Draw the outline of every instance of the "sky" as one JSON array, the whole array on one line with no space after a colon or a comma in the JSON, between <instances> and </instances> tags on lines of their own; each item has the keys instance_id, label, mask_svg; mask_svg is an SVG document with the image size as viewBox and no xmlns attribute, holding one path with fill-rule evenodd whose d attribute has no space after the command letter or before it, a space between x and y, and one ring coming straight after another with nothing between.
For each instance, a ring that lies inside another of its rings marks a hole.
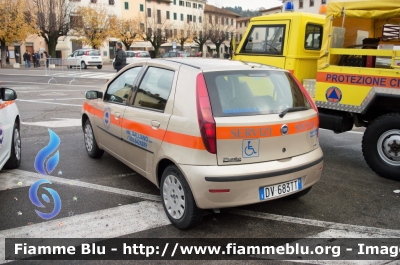
<instances>
[{"instance_id":1,"label":"sky","mask_svg":"<svg viewBox=\"0 0 400 265\"><path fill-rule=\"evenodd\" d=\"M283 1L273 0L207 0L207 4L213 5L219 7L231 6L232 7L237 6L241 6L243 10L247 10L248 9L253 10L257 10L261 7L268 8L281 5Z\"/></svg>"}]
</instances>

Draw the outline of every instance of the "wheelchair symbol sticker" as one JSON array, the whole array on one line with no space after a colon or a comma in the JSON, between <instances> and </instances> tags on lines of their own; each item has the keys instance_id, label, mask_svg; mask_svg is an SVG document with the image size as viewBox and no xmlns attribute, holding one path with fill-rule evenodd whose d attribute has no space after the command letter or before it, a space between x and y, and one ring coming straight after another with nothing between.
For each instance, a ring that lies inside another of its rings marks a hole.
<instances>
[{"instance_id":1,"label":"wheelchair symbol sticker","mask_svg":"<svg viewBox=\"0 0 400 265\"><path fill-rule=\"evenodd\" d=\"M258 139L244 139L242 143L242 148L243 152L242 157L244 158L259 157L259 146L260 140Z\"/></svg>"}]
</instances>

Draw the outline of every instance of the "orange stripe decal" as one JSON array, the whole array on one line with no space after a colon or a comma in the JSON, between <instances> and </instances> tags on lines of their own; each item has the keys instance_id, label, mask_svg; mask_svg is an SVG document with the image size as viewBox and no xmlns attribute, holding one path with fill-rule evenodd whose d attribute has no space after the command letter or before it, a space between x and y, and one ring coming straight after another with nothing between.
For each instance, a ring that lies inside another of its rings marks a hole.
<instances>
[{"instance_id":1,"label":"orange stripe decal","mask_svg":"<svg viewBox=\"0 0 400 265\"><path fill-rule=\"evenodd\" d=\"M316 78L317 82L335 83L342 84L373 87L373 86L377 87L400 88L400 78L393 77L387 76L376 76L364 75L350 74L334 73L318 72Z\"/></svg>"},{"instance_id":2,"label":"orange stripe decal","mask_svg":"<svg viewBox=\"0 0 400 265\"><path fill-rule=\"evenodd\" d=\"M121 126L122 130L127 130L134 131L140 134L172 144L184 147L201 150L206 150L201 137L183 134L175 132L167 131L161 129L155 130L149 125L144 124L123 118L119 118L120 123L115 119L114 115L111 115L111 123L116 126ZM90 105L85 102L83 106L84 110L96 116L101 119L103 119L103 114L104 112ZM123 134L126 132L122 132Z\"/></svg>"},{"instance_id":3,"label":"orange stripe decal","mask_svg":"<svg viewBox=\"0 0 400 265\"><path fill-rule=\"evenodd\" d=\"M249 127L250 126L230 127L217 127L217 140L231 139L264 138L282 136L281 127L285 124L272 124L270 125L259 126L255 126ZM318 116L313 118L297 122L287 123L286 124L288 127L288 131L287 135L295 134L305 132L317 128L318 124Z\"/></svg>"},{"instance_id":4,"label":"orange stripe decal","mask_svg":"<svg viewBox=\"0 0 400 265\"><path fill-rule=\"evenodd\" d=\"M15 103L13 99L12 101L8 101L4 102L1 104L0 105L0 109L2 109L14 103Z\"/></svg>"}]
</instances>

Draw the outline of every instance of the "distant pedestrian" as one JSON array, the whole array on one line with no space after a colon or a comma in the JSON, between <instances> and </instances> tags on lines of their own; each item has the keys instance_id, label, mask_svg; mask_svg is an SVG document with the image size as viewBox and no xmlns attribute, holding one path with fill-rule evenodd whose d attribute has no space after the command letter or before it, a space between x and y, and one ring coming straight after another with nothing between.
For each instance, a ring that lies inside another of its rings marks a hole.
<instances>
[{"instance_id":1,"label":"distant pedestrian","mask_svg":"<svg viewBox=\"0 0 400 265\"><path fill-rule=\"evenodd\" d=\"M34 68L36 68L36 53L35 51L32 55L32 57Z\"/></svg>"},{"instance_id":2,"label":"distant pedestrian","mask_svg":"<svg viewBox=\"0 0 400 265\"><path fill-rule=\"evenodd\" d=\"M39 51L37 51L36 54L36 59L37 67L40 67L40 61L41 57Z\"/></svg>"},{"instance_id":3,"label":"distant pedestrian","mask_svg":"<svg viewBox=\"0 0 400 265\"><path fill-rule=\"evenodd\" d=\"M42 52L44 53L45 57L45 67L48 68L49 68L49 59L51 58L51 54L50 56L47 51Z\"/></svg>"},{"instance_id":4,"label":"distant pedestrian","mask_svg":"<svg viewBox=\"0 0 400 265\"><path fill-rule=\"evenodd\" d=\"M215 52L212 57L213 58L218 58L218 54Z\"/></svg>"},{"instance_id":5,"label":"distant pedestrian","mask_svg":"<svg viewBox=\"0 0 400 265\"><path fill-rule=\"evenodd\" d=\"M117 41L116 46L117 51L114 63L114 70L115 68L118 73L123 67L125 67L127 63L126 62L126 55L125 51L122 50L122 43Z\"/></svg>"},{"instance_id":6,"label":"distant pedestrian","mask_svg":"<svg viewBox=\"0 0 400 265\"><path fill-rule=\"evenodd\" d=\"M23 56L24 61L25 65L25 68L28 68L28 60L29 62L29 68L30 66L30 59L29 61L30 57L28 53L28 51L25 51L24 55Z\"/></svg>"}]
</instances>

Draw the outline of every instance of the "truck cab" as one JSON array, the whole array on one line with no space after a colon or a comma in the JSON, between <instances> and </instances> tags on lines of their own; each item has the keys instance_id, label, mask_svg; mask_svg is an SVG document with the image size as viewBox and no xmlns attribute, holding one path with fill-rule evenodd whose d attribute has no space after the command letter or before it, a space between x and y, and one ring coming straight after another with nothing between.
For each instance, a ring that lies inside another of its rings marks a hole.
<instances>
[{"instance_id":1,"label":"truck cab","mask_svg":"<svg viewBox=\"0 0 400 265\"><path fill-rule=\"evenodd\" d=\"M321 128L341 133L351 130L355 127L366 127L362 142L363 155L368 165L380 176L400 181L400 25L400 1L394 0L332 0L328 3L326 16L297 12L282 13L252 18L243 38L234 52L232 59L271 65L289 70L304 86L318 107Z\"/></svg>"}]
</instances>

